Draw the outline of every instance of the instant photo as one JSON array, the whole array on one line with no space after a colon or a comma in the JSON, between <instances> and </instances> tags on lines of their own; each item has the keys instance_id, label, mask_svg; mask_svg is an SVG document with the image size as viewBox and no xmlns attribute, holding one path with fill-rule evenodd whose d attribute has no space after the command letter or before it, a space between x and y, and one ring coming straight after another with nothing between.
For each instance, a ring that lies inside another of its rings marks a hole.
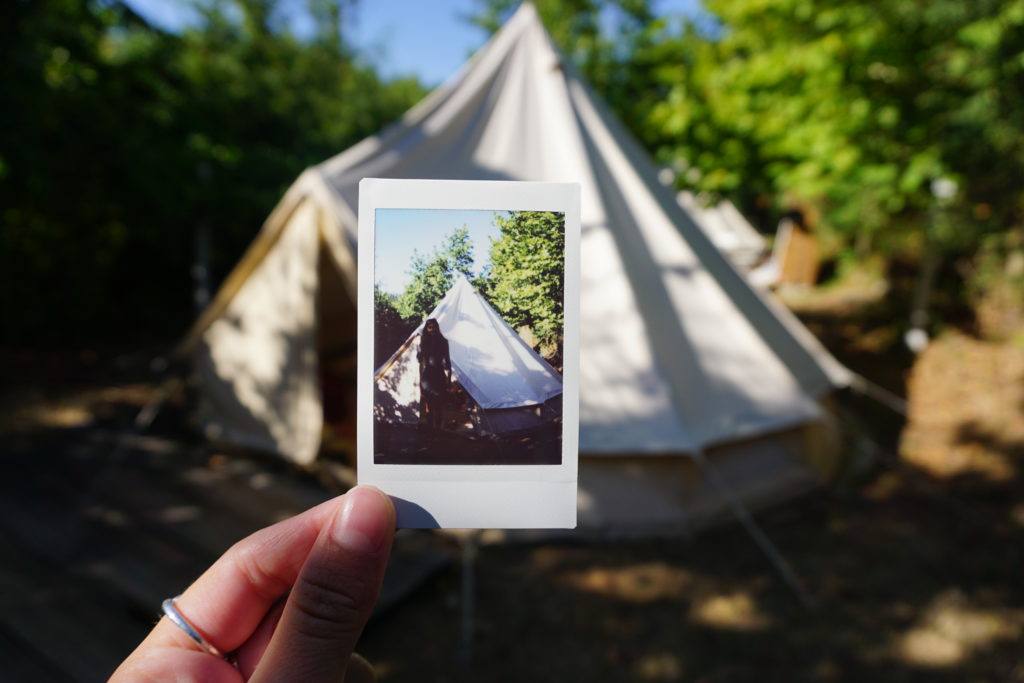
<instances>
[{"instance_id":1,"label":"instant photo","mask_svg":"<svg viewBox=\"0 0 1024 683\"><path fill-rule=\"evenodd\" d=\"M558 212L503 210L430 209L376 209L374 308L374 462L388 464L557 464L561 463L562 372L565 215Z\"/></svg>"},{"instance_id":2,"label":"instant photo","mask_svg":"<svg viewBox=\"0 0 1024 683\"><path fill-rule=\"evenodd\" d=\"M359 479L380 486L398 499L401 526L518 527L574 527L578 405L578 189L575 185L503 182L373 180L360 185L360 366Z\"/></svg>"}]
</instances>

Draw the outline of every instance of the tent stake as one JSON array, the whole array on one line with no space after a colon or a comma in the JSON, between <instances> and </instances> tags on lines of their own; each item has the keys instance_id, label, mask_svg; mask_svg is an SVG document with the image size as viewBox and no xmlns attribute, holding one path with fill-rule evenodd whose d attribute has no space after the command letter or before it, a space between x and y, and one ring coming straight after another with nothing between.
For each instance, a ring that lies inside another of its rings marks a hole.
<instances>
[{"instance_id":1,"label":"tent stake","mask_svg":"<svg viewBox=\"0 0 1024 683\"><path fill-rule=\"evenodd\" d=\"M871 399L902 417L907 419L907 401L890 391L871 381L859 374L851 372L850 388L861 395Z\"/></svg>"},{"instance_id":2,"label":"tent stake","mask_svg":"<svg viewBox=\"0 0 1024 683\"><path fill-rule=\"evenodd\" d=\"M790 565L767 535L756 522L745 504L740 500L707 459L702 450L697 450L694 458L712 484L729 506L732 512L770 562L783 581L794 593L803 607L810 609L816 604Z\"/></svg>"}]
</instances>

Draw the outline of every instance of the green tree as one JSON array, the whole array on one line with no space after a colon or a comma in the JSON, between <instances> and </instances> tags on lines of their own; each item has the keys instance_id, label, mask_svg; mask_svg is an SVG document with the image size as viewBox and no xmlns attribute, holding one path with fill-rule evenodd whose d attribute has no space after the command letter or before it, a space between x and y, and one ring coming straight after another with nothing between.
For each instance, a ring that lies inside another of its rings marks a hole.
<instances>
[{"instance_id":1,"label":"green tree","mask_svg":"<svg viewBox=\"0 0 1024 683\"><path fill-rule=\"evenodd\" d=\"M1024 1L991 0L967 3L955 0L909 3L898 0L769 0L753 3L736 0L709 0L707 6L725 26L720 37L709 38L692 29L653 48L678 66L657 71L669 95L651 107L639 134L661 159L681 169L683 183L702 191L732 196L747 206L768 203L781 210L793 202L814 204L823 211L827 224L851 241L872 234L888 249L919 242L934 204L929 183L939 176L952 176L963 189L950 208L949 229L935 224L929 239L946 250L974 250L982 233L1021 222L1023 194L1015 179L1024 175L1024 96L1019 86L1024 73Z\"/></svg>"},{"instance_id":2,"label":"green tree","mask_svg":"<svg viewBox=\"0 0 1024 683\"><path fill-rule=\"evenodd\" d=\"M468 227L462 226L446 236L442 242L432 253L425 255L415 252L408 273L412 278L396 302L397 311L404 318L420 321L433 310L454 283L454 279L457 273L462 273L471 281L474 277L472 270L474 261L473 244L470 238Z\"/></svg>"},{"instance_id":3,"label":"green tree","mask_svg":"<svg viewBox=\"0 0 1024 683\"><path fill-rule=\"evenodd\" d=\"M184 329L192 315L190 273L197 225L205 225L210 235L213 280L226 274L285 189L303 169L338 152L398 117L424 93L418 83L409 79L385 81L339 41L337 3L309 0L317 27L310 40L297 38L280 19L281 0L211 0L198 3L199 21L176 35L153 28L118 0L47 0L6 3L0 9L0 200L0 269L5 277L0 293L0 341L11 343L120 340L128 329L137 343L142 335L161 340Z\"/></svg>"},{"instance_id":4,"label":"green tree","mask_svg":"<svg viewBox=\"0 0 1024 683\"><path fill-rule=\"evenodd\" d=\"M398 310L397 297L375 286L374 291L374 326L375 330L374 341L374 366L378 367L382 364L395 352L417 325L418 321L403 318Z\"/></svg>"},{"instance_id":5,"label":"green tree","mask_svg":"<svg viewBox=\"0 0 1024 683\"><path fill-rule=\"evenodd\" d=\"M559 213L530 211L512 211L506 216L495 216L495 222L500 231L500 238L491 242L491 261L485 293L489 301L512 327L529 326L542 346L561 348L564 322L564 259L565 237L564 215Z\"/></svg>"},{"instance_id":6,"label":"green tree","mask_svg":"<svg viewBox=\"0 0 1024 683\"><path fill-rule=\"evenodd\" d=\"M537 0L539 13L560 47L659 162L676 170L677 186L693 189L711 201L727 196L764 229L772 229L779 215L795 207L808 209L821 217L820 226L830 248L861 257L867 253L898 254L934 263L934 257L973 261L980 247L1024 224L1024 68L1024 0L932 0L926 3L896 0L706 0L706 14L677 23L652 15L649 3L606 0ZM512 3L501 0L481 0L476 23L492 29ZM960 186L955 197L940 204L930 189L937 178L953 178ZM961 272L977 271L979 264L960 268Z\"/></svg>"}]
</instances>

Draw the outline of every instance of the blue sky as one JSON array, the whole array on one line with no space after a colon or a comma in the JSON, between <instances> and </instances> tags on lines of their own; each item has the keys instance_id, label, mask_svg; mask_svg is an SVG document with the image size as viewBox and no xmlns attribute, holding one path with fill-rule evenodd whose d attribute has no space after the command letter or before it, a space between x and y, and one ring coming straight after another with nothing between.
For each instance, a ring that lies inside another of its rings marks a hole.
<instances>
[{"instance_id":1,"label":"blue sky","mask_svg":"<svg viewBox=\"0 0 1024 683\"><path fill-rule=\"evenodd\" d=\"M375 284L393 294L401 294L410 278L407 273L414 251L427 256L439 245L447 234L465 225L468 229L474 245L474 271L478 272L489 262L490 238L498 238L499 232L492 222L495 214L506 215L504 211L480 210L414 209L377 209L375 223Z\"/></svg>"},{"instance_id":2,"label":"blue sky","mask_svg":"<svg viewBox=\"0 0 1024 683\"><path fill-rule=\"evenodd\" d=\"M464 17L478 7L473 0L360 0L343 22L346 40L386 76L416 75L427 85L436 85L455 72L468 57L487 40L486 33L470 24ZM128 4L154 23L171 30L178 30L196 19L190 7L193 0L127 0ZM652 0L656 11L663 16L700 16L703 10L699 0ZM310 28L303 16L306 0L283 0L283 6L295 31L301 35Z\"/></svg>"}]
</instances>

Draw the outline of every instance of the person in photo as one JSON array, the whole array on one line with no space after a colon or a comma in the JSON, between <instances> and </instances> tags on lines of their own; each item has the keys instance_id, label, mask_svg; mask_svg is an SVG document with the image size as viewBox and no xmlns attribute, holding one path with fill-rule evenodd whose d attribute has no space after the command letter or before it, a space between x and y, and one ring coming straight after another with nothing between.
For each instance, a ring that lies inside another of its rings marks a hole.
<instances>
[{"instance_id":1,"label":"person in photo","mask_svg":"<svg viewBox=\"0 0 1024 683\"><path fill-rule=\"evenodd\" d=\"M421 337L418 357L420 378L420 426L432 429L441 429L444 405L448 393L451 387L451 362L448 341L441 332L438 320L431 318L425 322Z\"/></svg>"}]
</instances>

